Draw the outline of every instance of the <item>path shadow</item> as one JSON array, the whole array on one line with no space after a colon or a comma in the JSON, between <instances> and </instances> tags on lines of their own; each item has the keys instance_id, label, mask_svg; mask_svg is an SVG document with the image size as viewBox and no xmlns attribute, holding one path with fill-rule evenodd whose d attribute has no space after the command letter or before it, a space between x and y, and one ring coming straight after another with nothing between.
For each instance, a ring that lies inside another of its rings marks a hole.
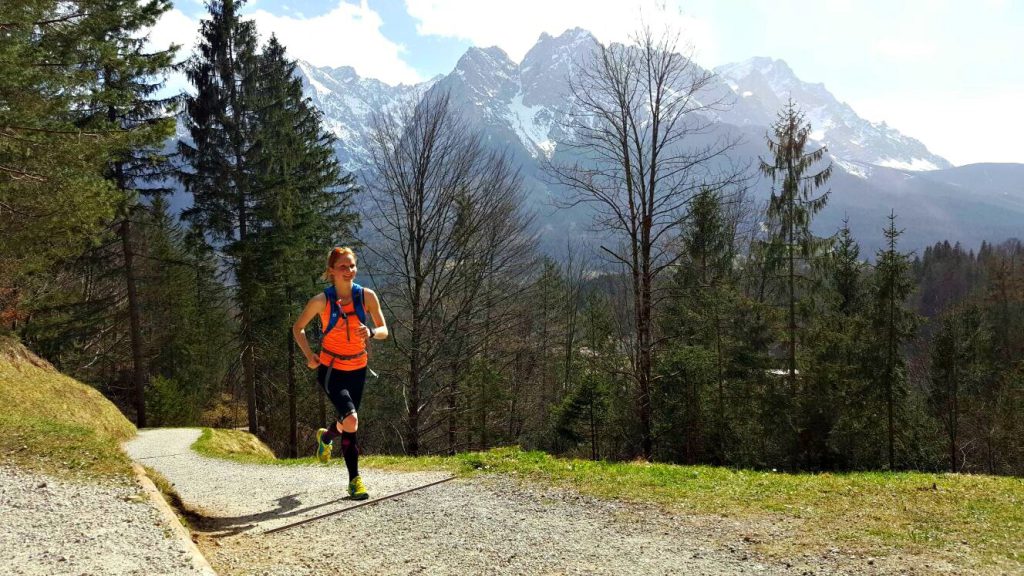
<instances>
[{"instance_id":1,"label":"path shadow","mask_svg":"<svg viewBox=\"0 0 1024 576\"><path fill-rule=\"evenodd\" d=\"M202 511L189 508L182 503L182 507L194 531L201 532L205 536L216 539L237 535L248 531L267 521L290 518L345 501L355 501L350 495L320 503L303 506L298 497L309 492L302 492L277 498L274 509L238 516L224 516L208 515Z\"/></svg>"}]
</instances>

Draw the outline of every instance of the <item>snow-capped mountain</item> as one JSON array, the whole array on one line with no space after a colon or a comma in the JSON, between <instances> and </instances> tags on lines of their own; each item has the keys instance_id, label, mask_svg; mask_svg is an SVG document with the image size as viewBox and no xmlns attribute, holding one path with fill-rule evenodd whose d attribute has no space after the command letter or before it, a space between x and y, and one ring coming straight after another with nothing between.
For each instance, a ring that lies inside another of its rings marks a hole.
<instances>
[{"instance_id":1,"label":"snow-capped mountain","mask_svg":"<svg viewBox=\"0 0 1024 576\"><path fill-rule=\"evenodd\" d=\"M391 86L375 80L360 78L351 67L321 68L300 61L299 68L313 103L323 112L326 125L339 139L339 155L347 168L356 169L366 161L364 142L372 112L386 109L403 100L419 97L435 85L448 90L467 116L496 133L513 135L532 157L551 156L558 141L564 140L562 116L573 63L597 42L590 33L577 27L555 38L544 33L520 63L514 63L500 48L469 48L449 75L418 84ZM862 176L869 168L865 164L909 170L932 170L952 167L947 160L928 151L922 143L882 123L873 123L858 116L850 106L838 100L822 85L799 80L785 62L768 58L753 58L741 63L716 67L717 81L709 88L713 92L727 91L733 105L716 116L715 120L741 127L769 127L788 98L795 100L813 126L812 138L828 146L831 154L846 171Z\"/></svg>"},{"instance_id":2,"label":"snow-capped mountain","mask_svg":"<svg viewBox=\"0 0 1024 576\"><path fill-rule=\"evenodd\" d=\"M365 145L374 112L386 111L403 102L419 99L440 77L413 85L391 86L377 80L359 77L353 68L346 66L335 68L313 66L306 62L299 60L297 70L301 75L305 88L305 93L322 113L324 127L337 137L337 153L342 164L348 171L355 171L369 164Z\"/></svg>"},{"instance_id":3,"label":"snow-capped mountain","mask_svg":"<svg viewBox=\"0 0 1024 576\"><path fill-rule=\"evenodd\" d=\"M838 100L820 83L812 84L800 80L784 61L758 57L743 62L716 67L715 71L730 87L739 99L758 108L762 114L752 121L761 124L766 118L773 120L777 112L784 107L790 97L797 103L812 127L811 138L828 146L830 152L846 170L851 170L849 163L858 164L864 163L908 170L933 170L953 167L948 161L928 151L924 144L889 127L884 123L873 123L858 116L850 106ZM735 107L723 116L724 121L740 124L751 122L750 112L736 114L741 111Z\"/></svg>"},{"instance_id":4,"label":"snow-capped mountain","mask_svg":"<svg viewBox=\"0 0 1024 576\"><path fill-rule=\"evenodd\" d=\"M370 114L412 97L418 98L435 86L450 92L453 101L465 118L490 132L492 137L507 137L520 144L531 157L550 156L560 135L559 108L565 104L566 78L573 60L582 50L581 46L596 41L588 32L576 29L554 38L545 33L520 64L515 63L499 48L470 48L460 59L451 73L420 84L392 87L377 81L359 78L351 68L320 68L301 61L298 68L306 87L306 93L323 113L326 127L339 138L339 155L350 170L367 164L363 139L369 128Z\"/></svg>"},{"instance_id":5,"label":"snow-capped mountain","mask_svg":"<svg viewBox=\"0 0 1024 576\"><path fill-rule=\"evenodd\" d=\"M973 172L953 169L948 161L930 152L922 143L885 125L863 119L821 85L801 81L783 61L757 57L746 62L718 67L709 91L710 98L731 100L730 108L712 114L717 132L744 138L734 152L737 160L754 164L768 153L763 138L788 98L793 98L812 125L812 138L827 146L836 168L830 185L833 191L829 205L815 222L816 232L830 235L846 216L868 255L881 243L881 230L891 209L904 216L908 249L947 239L971 243L1024 235L1024 196L1021 190L1004 190L1011 196L998 198L985 187L973 188L970 179ZM325 126L338 137L338 155L347 170L357 171L370 166L366 144L372 114L438 89L448 91L461 116L491 144L506 148L521 165L541 229L542 245L563 247L566 230L585 230L589 216L554 212L545 200L555 193L541 176L541 160L557 154L557 143L567 141L565 116L572 68L597 42L589 32L576 28L555 37L544 34L518 64L499 48L469 48L450 73L415 85L390 86L372 79L360 78L350 67L324 68L300 62L298 67L308 96L323 113ZM754 192L765 198L772 183L760 180ZM1024 173L1024 165L1007 165L1009 173Z\"/></svg>"}]
</instances>

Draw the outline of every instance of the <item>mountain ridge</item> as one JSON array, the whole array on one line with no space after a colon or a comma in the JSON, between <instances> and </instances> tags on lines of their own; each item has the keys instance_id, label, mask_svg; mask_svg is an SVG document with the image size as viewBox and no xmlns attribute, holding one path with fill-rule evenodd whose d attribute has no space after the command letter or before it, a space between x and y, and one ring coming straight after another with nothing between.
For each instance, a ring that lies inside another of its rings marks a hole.
<instances>
[{"instance_id":1,"label":"mountain ridge","mask_svg":"<svg viewBox=\"0 0 1024 576\"><path fill-rule=\"evenodd\" d=\"M1014 218L1024 220L1024 190L1012 183L1024 181L1024 164L1011 164L998 172L997 186L983 183L985 171L952 166L946 159L930 152L923 143L886 125L865 120L820 83L805 82L782 60L760 57L715 68L711 96L730 98L732 106L710 116L718 131L741 138L735 159L753 165L768 154L764 141L784 97L792 96L811 123L814 142L828 147L828 158L835 163L832 200L814 224L816 234L832 234L846 216L867 254L882 244L881 230L890 211L895 210L907 232L902 240L913 250L946 238L973 245L1024 234ZM306 94L323 115L323 126L337 137L336 151L344 169L360 174L371 165L366 144L373 114L419 98L433 90L448 90L459 114L491 144L505 148L522 167L529 206L541 213L538 219L543 248L553 252L566 245L562 235L575 234L588 227L588 216L582 210L569 214L548 210L551 198L559 194L544 177L541 162L558 154L558 143L572 139L566 129L567 77L587 46L597 43L593 35L581 28L571 28L559 35L542 34L518 64L498 47L473 47L466 50L451 72L416 84L392 86L374 79L362 78L350 67L317 67L301 60L297 66ZM761 179L753 186L754 199L763 201L771 192L771 183Z\"/></svg>"}]
</instances>

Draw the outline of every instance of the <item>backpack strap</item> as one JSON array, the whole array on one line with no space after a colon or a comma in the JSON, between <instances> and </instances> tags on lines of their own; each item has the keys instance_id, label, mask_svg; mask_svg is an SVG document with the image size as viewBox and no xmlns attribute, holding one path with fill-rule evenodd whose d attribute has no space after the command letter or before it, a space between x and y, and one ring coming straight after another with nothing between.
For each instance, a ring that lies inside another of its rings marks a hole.
<instances>
[{"instance_id":1,"label":"backpack strap","mask_svg":"<svg viewBox=\"0 0 1024 576\"><path fill-rule=\"evenodd\" d=\"M333 284L325 289L324 293L330 313L328 322L323 331L323 337L325 337L336 325L341 314L341 310L337 303L337 294L335 286Z\"/></svg>"},{"instance_id":2,"label":"backpack strap","mask_svg":"<svg viewBox=\"0 0 1024 576\"><path fill-rule=\"evenodd\" d=\"M353 283L352 290L352 296L355 312L359 320L363 325L367 325L366 315L364 305L364 290L362 286L356 283Z\"/></svg>"}]
</instances>

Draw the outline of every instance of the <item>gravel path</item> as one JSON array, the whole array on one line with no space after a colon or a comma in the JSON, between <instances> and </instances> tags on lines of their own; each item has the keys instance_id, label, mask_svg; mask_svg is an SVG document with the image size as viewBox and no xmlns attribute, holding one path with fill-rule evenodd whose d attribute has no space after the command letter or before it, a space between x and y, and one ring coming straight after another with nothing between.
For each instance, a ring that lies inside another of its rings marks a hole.
<instances>
[{"instance_id":1,"label":"gravel path","mask_svg":"<svg viewBox=\"0 0 1024 576\"><path fill-rule=\"evenodd\" d=\"M757 542L786 532L787 526L752 525L749 521L673 514L656 507L599 500L558 489L534 489L502 476L461 479L269 535L265 531L356 504L343 498L347 483L343 466L279 466L249 465L205 458L188 449L200 433L193 429L146 430L125 447L134 458L159 471L172 482L188 509L201 515L192 527L202 550L219 575L403 574L458 575L481 574L676 574L719 576L746 574L826 575L831 574L918 574L934 572L831 553L823 557L804 556L791 562L765 562L752 551ZM447 477L439 473L403 473L363 468L361 472L373 499Z\"/></svg>"},{"instance_id":2,"label":"gravel path","mask_svg":"<svg viewBox=\"0 0 1024 576\"><path fill-rule=\"evenodd\" d=\"M7 466L0 466L0 573L14 575L152 575L156 574L199 575L181 543L170 537L157 511L134 483L127 482L102 485L80 481L69 481L27 472Z\"/></svg>"}]
</instances>

